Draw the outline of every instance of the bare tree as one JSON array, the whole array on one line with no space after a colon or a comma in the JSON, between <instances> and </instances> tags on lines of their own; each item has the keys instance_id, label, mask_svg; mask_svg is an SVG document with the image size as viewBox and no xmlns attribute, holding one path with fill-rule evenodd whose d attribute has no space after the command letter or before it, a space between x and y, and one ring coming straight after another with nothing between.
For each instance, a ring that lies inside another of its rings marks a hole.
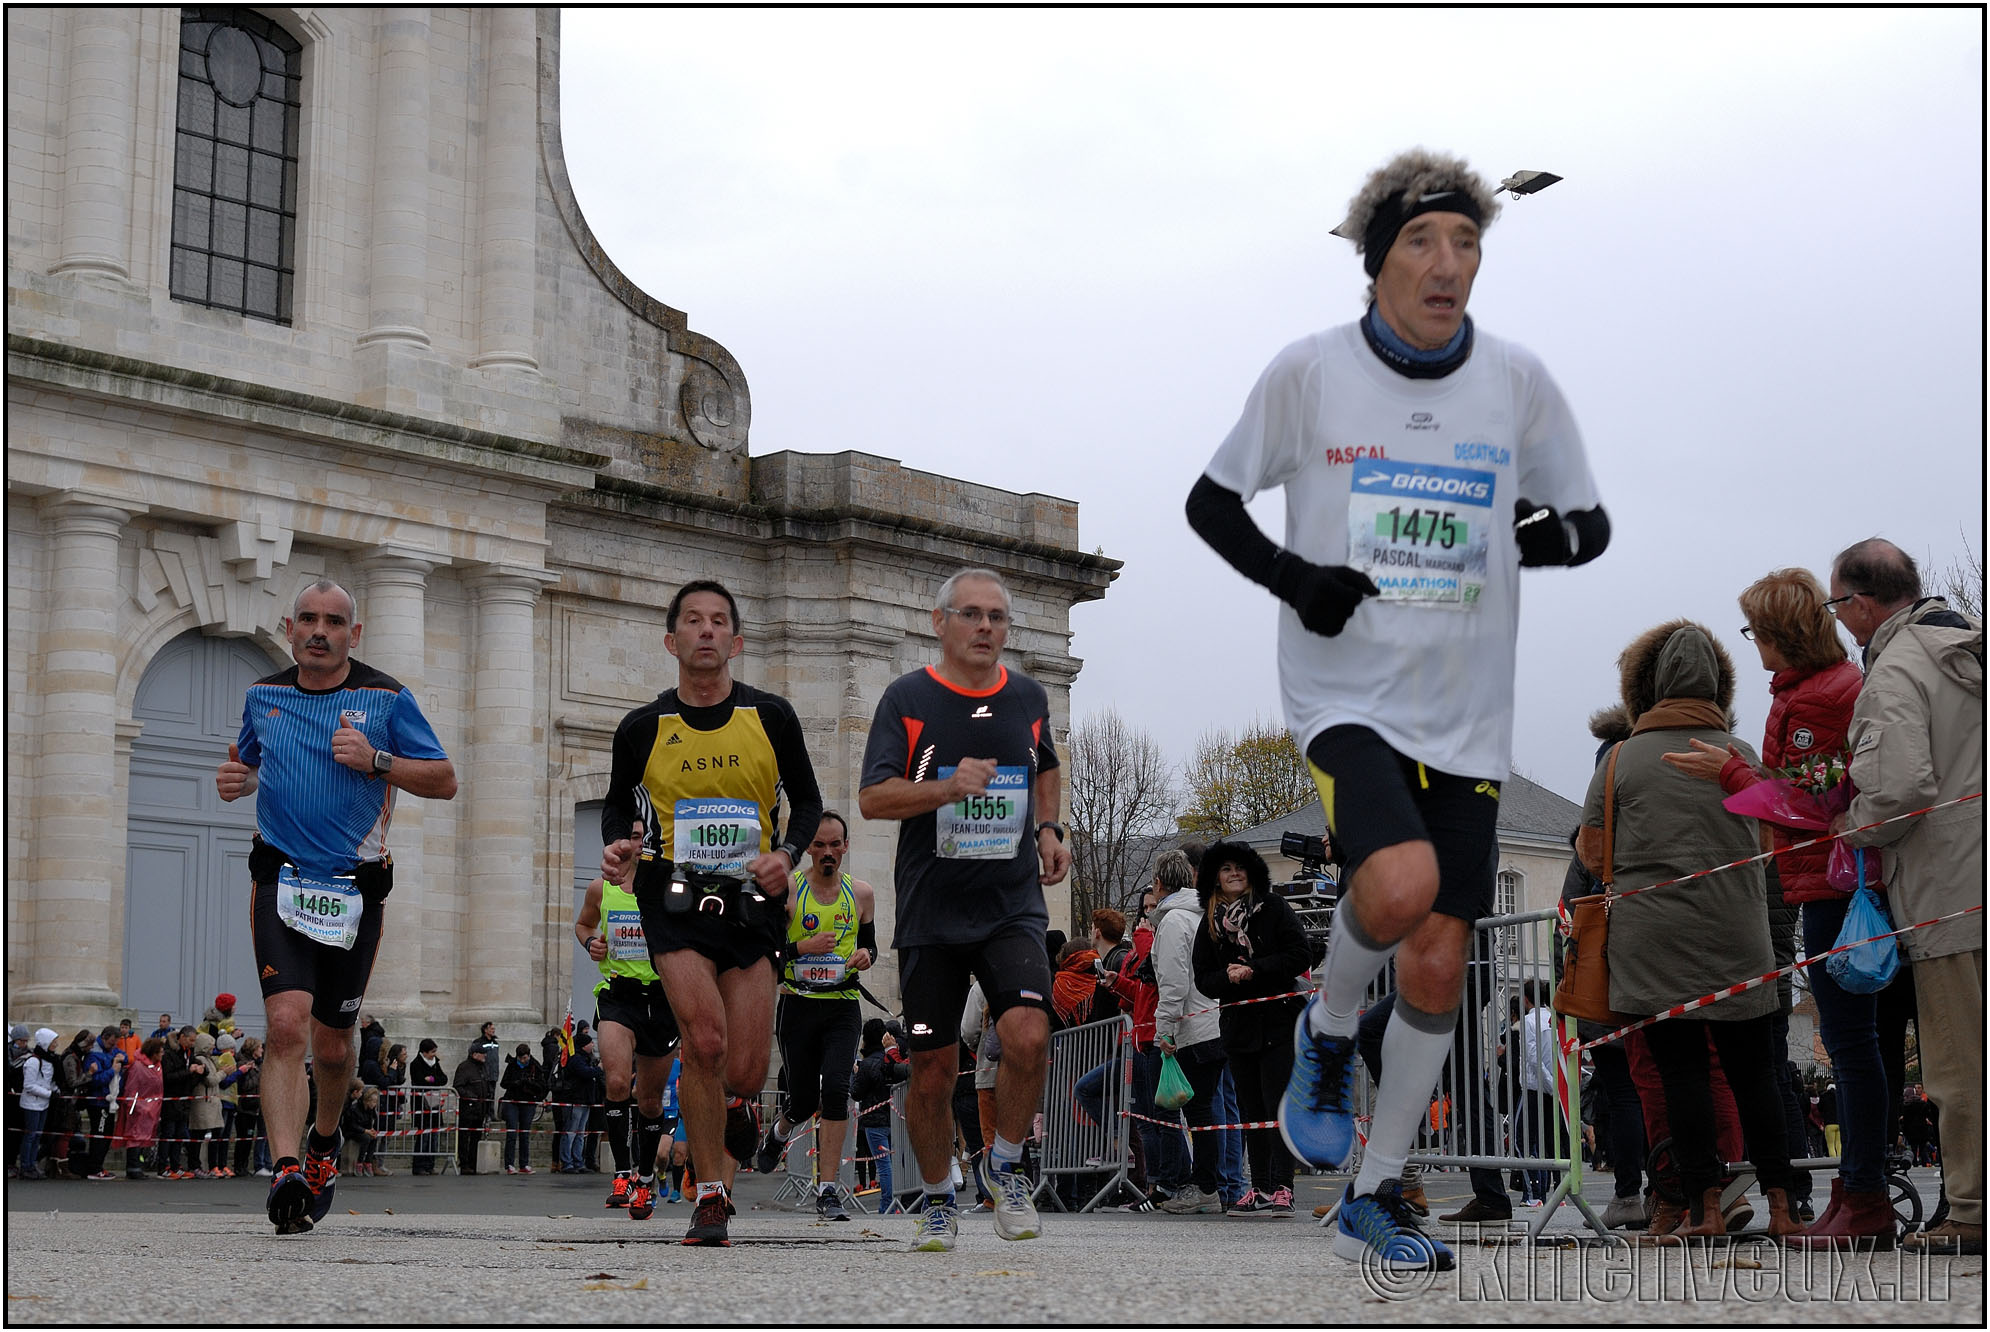
<instances>
[{"instance_id":1,"label":"bare tree","mask_svg":"<svg viewBox=\"0 0 1990 1332\"><path fill-rule=\"evenodd\" d=\"M1112 708L1089 716L1071 730L1067 746L1067 820L1072 840L1073 866L1071 896L1074 927L1082 933L1093 910L1104 906L1122 910L1139 895L1157 846L1173 828L1178 805L1171 769L1158 743L1143 729L1127 722Z\"/></svg>"},{"instance_id":2,"label":"bare tree","mask_svg":"<svg viewBox=\"0 0 1990 1332\"><path fill-rule=\"evenodd\" d=\"M1283 816L1304 807L1317 793L1306 762L1286 729L1271 722L1257 719L1239 735L1219 729L1206 732L1198 741L1187 770L1189 808L1180 821L1183 833L1216 839Z\"/></svg>"},{"instance_id":3,"label":"bare tree","mask_svg":"<svg viewBox=\"0 0 1990 1332\"><path fill-rule=\"evenodd\" d=\"M1963 534L1963 551L1937 577L1939 592L1954 609L1974 619L1981 619L1983 614L1985 578L1981 555L1970 542L1966 530Z\"/></svg>"}]
</instances>

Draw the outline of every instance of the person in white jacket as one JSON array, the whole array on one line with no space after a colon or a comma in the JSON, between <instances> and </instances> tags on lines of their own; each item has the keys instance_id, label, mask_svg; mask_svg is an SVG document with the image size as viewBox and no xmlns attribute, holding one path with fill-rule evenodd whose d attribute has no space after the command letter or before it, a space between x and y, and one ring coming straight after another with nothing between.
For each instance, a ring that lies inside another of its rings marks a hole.
<instances>
[{"instance_id":1,"label":"person in white jacket","mask_svg":"<svg viewBox=\"0 0 1990 1332\"><path fill-rule=\"evenodd\" d=\"M21 1155L18 1164L18 1177L32 1179L43 1177L36 1168L42 1130L56 1085L54 1073L56 1057L52 1049L59 1035L52 1029L44 1027L36 1031L33 1046L21 1065L23 1083L20 1103L23 1114L23 1135Z\"/></svg>"},{"instance_id":2,"label":"person in white jacket","mask_svg":"<svg viewBox=\"0 0 1990 1332\"><path fill-rule=\"evenodd\" d=\"M1220 1139L1206 1128L1214 1122L1214 1100L1225 1062L1217 1007L1194 983L1192 955L1194 933L1203 921L1202 904L1194 886L1194 872L1186 854L1170 850L1157 861L1156 876L1167 895L1159 902L1151 960L1157 985L1156 1045L1176 1058L1195 1093L1182 1110L1190 1129L1192 1164L1190 1183L1159 1209L1172 1214L1219 1214L1224 1210L1216 1185Z\"/></svg>"}]
</instances>

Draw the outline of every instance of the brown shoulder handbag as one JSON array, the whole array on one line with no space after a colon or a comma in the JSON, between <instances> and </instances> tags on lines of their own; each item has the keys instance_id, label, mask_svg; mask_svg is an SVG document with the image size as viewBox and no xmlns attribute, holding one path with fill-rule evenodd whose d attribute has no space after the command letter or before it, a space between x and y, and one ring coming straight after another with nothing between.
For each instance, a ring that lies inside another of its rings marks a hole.
<instances>
[{"instance_id":1,"label":"brown shoulder handbag","mask_svg":"<svg viewBox=\"0 0 1990 1332\"><path fill-rule=\"evenodd\" d=\"M1605 892L1578 898L1569 903L1569 927L1562 944L1563 964L1560 980L1552 998L1553 1010L1560 1015L1619 1027L1630 1020L1611 1008L1607 946L1610 911L1614 897L1614 775L1619 745L1609 754L1605 774L1604 817L1601 879Z\"/></svg>"}]
</instances>

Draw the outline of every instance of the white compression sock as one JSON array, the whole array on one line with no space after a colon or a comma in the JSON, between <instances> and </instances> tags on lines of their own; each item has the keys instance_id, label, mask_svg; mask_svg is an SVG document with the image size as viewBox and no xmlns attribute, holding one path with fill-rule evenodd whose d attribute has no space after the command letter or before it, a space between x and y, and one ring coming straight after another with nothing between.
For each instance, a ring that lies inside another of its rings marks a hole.
<instances>
[{"instance_id":1,"label":"white compression sock","mask_svg":"<svg viewBox=\"0 0 1990 1332\"><path fill-rule=\"evenodd\" d=\"M1382 1043L1382 1079L1375 1094L1370 1130L1361 1167L1351 1190L1356 1197L1372 1193L1383 1181L1400 1177L1419 1127L1423 1124L1433 1090L1450 1051L1459 1009L1455 1008L1444 1014L1422 1013L1398 994Z\"/></svg>"},{"instance_id":2,"label":"white compression sock","mask_svg":"<svg viewBox=\"0 0 1990 1332\"><path fill-rule=\"evenodd\" d=\"M1323 1036L1352 1037L1356 1032L1362 996L1369 983L1382 971L1396 950L1397 944L1378 945L1360 926L1356 913L1349 908L1349 899L1344 897L1335 914L1335 928L1331 931L1322 979L1315 998L1308 1008L1309 1023L1314 1033Z\"/></svg>"}]
</instances>

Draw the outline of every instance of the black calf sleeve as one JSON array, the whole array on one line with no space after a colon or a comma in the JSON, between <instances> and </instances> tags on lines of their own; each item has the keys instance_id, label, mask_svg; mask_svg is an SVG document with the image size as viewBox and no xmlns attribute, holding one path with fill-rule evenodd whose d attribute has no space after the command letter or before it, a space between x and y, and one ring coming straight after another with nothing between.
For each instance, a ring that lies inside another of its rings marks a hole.
<instances>
[{"instance_id":1,"label":"black calf sleeve","mask_svg":"<svg viewBox=\"0 0 1990 1332\"><path fill-rule=\"evenodd\" d=\"M630 1169L629 1121L633 1102L626 1100L606 1102L604 1116L604 1134L610 1147L616 1172L621 1175Z\"/></svg>"},{"instance_id":2,"label":"black calf sleeve","mask_svg":"<svg viewBox=\"0 0 1990 1332\"><path fill-rule=\"evenodd\" d=\"M636 1112L637 1124L635 1168L640 1177L649 1178L655 1175L658 1149L665 1137L665 1119L661 1116L652 1118L638 1110Z\"/></svg>"}]
</instances>

